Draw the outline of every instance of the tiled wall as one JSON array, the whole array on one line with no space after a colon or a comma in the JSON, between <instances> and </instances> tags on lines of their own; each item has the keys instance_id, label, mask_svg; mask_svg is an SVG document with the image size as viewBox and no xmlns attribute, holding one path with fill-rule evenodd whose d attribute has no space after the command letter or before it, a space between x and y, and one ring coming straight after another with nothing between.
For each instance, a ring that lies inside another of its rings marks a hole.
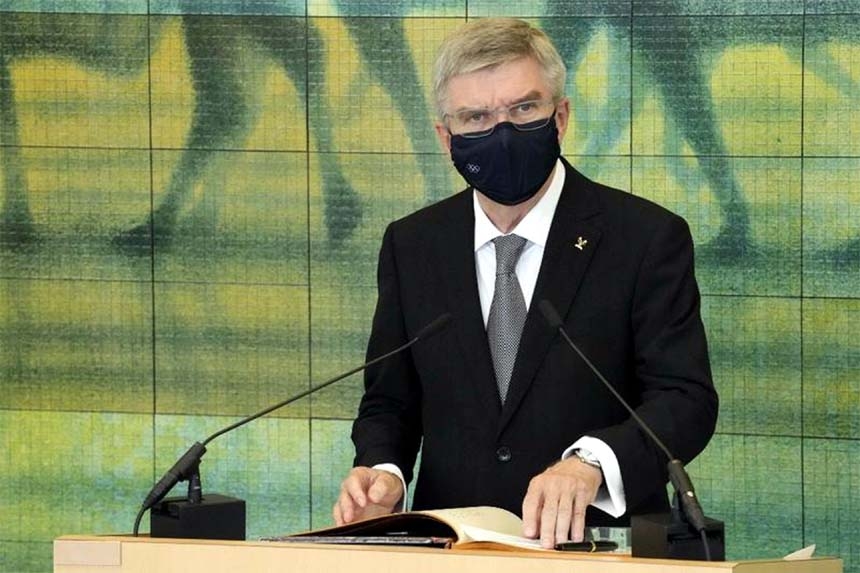
<instances>
[{"instance_id":1,"label":"tiled wall","mask_svg":"<svg viewBox=\"0 0 860 573\"><path fill-rule=\"evenodd\" d=\"M822 553L842 555L850 572L860 569L860 222L860 1L431 1L0 0L0 401L0 571L50 571L52 538L63 533L128 532L146 490L192 442L247 414L361 362L375 298L375 258L385 223L458 189L461 183L433 138L428 71L440 39L466 18L505 14L528 18L550 32L568 63L573 116L563 153L588 175L659 202L688 218L697 242L697 265L716 381L723 401L717 436L691 468L708 513L726 522L730 558L775 556L814 542ZM341 477L352 461L348 433L362 385L356 377L212 443L203 464L204 489L243 497L249 504L250 537L326 525Z\"/></svg>"}]
</instances>

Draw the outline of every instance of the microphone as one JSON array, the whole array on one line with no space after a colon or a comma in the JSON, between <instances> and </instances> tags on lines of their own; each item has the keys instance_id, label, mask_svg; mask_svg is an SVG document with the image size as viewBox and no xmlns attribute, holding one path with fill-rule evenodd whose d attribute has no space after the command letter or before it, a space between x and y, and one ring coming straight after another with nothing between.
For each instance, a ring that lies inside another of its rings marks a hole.
<instances>
[{"instance_id":1,"label":"microphone","mask_svg":"<svg viewBox=\"0 0 860 573\"><path fill-rule=\"evenodd\" d=\"M450 313L443 313L425 326L408 342L363 364L238 421L212 434L202 442L195 442L161 478L146 496L136 517L132 534L137 537L141 518L147 510L152 509L151 518L155 521L155 507L176 484L182 481L189 481L187 501L187 505L199 507L205 505L200 482L199 465L202 457L207 451L205 446L216 438L263 416L323 389L334 383L387 359L406 350L421 340L432 337L447 326L453 317ZM196 515L188 519L188 527L165 522L163 527L151 527L151 537L181 537L223 539L244 539L244 501L212 494L213 507L207 516L198 515L205 511L196 511ZM174 521L181 508L160 508L158 515ZM235 525L241 519L241 528ZM242 504L240 509L236 504Z\"/></svg>"},{"instance_id":2,"label":"microphone","mask_svg":"<svg viewBox=\"0 0 860 573\"><path fill-rule=\"evenodd\" d=\"M653 542L654 533L649 530L645 535L645 552L637 552L634 545L634 556L670 558L697 558L698 553L693 549L680 543L679 529L689 530L688 523L701 539L706 560L711 561L711 554L708 542L708 533L719 542L719 554L716 560L724 560L723 523L706 518L696 495L692 482L681 461L675 457L650 427L637 413L572 340L564 328L562 319L550 301L544 299L539 302L539 309L549 326L558 331L569 345L602 383L622 405L641 428L666 456L668 460L667 469L670 480L675 489L674 504L672 515L673 521L666 530L661 541ZM633 527L633 539L637 538L637 529ZM642 526L643 530L650 528L647 524ZM677 506L680 502L680 515Z\"/></svg>"}]
</instances>

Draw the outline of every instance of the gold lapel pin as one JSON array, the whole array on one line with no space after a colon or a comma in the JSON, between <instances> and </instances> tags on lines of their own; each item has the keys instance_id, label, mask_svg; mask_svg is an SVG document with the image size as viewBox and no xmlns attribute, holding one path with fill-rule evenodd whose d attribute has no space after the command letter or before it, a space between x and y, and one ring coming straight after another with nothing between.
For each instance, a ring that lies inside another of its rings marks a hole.
<instances>
[{"instance_id":1,"label":"gold lapel pin","mask_svg":"<svg viewBox=\"0 0 860 573\"><path fill-rule=\"evenodd\" d=\"M581 251L583 251L588 242L587 240L580 236L574 245L574 247L580 250Z\"/></svg>"}]
</instances>

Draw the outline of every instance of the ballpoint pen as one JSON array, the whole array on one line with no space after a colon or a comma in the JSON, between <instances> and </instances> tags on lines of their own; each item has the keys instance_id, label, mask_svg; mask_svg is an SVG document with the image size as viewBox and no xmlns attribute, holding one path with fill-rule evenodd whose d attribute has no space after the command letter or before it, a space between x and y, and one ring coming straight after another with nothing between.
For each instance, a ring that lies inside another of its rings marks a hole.
<instances>
[{"instance_id":1,"label":"ballpoint pen","mask_svg":"<svg viewBox=\"0 0 860 573\"><path fill-rule=\"evenodd\" d=\"M567 541L556 544L555 549L561 551L595 552L604 552L613 551L618 548L618 544L614 541L602 540L588 540L579 542Z\"/></svg>"}]
</instances>

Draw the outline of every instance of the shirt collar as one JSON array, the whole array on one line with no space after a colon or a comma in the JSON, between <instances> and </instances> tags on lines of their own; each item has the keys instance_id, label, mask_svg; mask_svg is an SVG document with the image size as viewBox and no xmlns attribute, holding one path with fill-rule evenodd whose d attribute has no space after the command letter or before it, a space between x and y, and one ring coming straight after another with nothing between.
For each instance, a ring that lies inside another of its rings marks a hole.
<instances>
[{"instance_id":1,"label":"shirt collar","mask_svg":"<svg viewBox=\"0 0 860 573\"><path fill-rule=\"evenodd\" d=\"M530 242L545 247L546 242L552 221L563 187L565 179L565 169L560 159L556 163L548 189L538 202L526 215L511 232L516 234L526 239ZM504 234L497 229L480 206L477 196L477 191L473 191L473 203L475 222L474 250L477 251L487 243Z\"/></svg>"}]
</instances>

